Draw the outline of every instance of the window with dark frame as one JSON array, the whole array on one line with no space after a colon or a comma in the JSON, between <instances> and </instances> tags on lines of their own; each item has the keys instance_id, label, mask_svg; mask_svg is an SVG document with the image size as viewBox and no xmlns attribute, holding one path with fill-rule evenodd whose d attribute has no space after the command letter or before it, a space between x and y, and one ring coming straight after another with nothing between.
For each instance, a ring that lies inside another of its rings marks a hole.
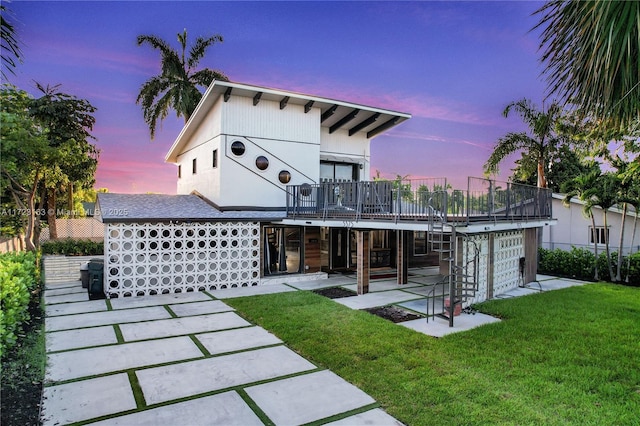
<instances>
[{"instance_id":1,"label":"window with dark frame","mask_svg":"<svg viewBox=\"0 0 640 426\"><path fill-rule=\"evenodd\" d=\"M178 165L178 178L181 178L181 165Z\"/></svg>"},{"instance_id":2,"label":"window with dark frame","mask_svg":"<svg viewBox=\"0 0 640 426\"><path fill-rule=\"evenodd\" d=\"M198 160L194 159L192 161L192 174L196 174L197 170L197 161Z\"/></svg>"},{"instance_id":3,"label":"window with dark frame","mask_svg":"<svg viewBox=\"0 0 640 426\"><path fill-rule=\"evenodd\" d=\"M212 166L213 168L217 168L217 161L218 160L217 151L219 150L215 149L212 154Z\"/></svg>"},{"instance_id":4,"label":"window with dark frame","mask_svg":"<svg viewBox=\"0 0 640 426\"><path fill-rule=\"evenodd\" d=\"M610 236L609 229L602 226L596 226L595 231L595 242L598 244L604 244L608 240ZM594 236L593 227L589 225L588 229L589 235L589 243L594 245Z\"/></svg>"}]
</instances>

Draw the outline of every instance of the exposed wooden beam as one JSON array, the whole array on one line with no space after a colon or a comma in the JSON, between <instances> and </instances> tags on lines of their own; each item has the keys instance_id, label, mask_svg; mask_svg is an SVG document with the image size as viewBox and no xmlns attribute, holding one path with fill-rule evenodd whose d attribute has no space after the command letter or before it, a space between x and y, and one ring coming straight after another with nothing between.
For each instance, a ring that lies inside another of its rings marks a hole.
<instances>
[{"instance_id":1,"label":"exposed wooden beam","mask_svg":"<svg viewBox=\"0 0 640 426\"><path fill-rule=\"evenodd\" d=\"M280 108L281 110L285 108L286 107L288 102L290 98L289 96L285 96L280 102Z\"/></svg>"},{"instance_id":2,"label":"exposed wooden beam","mask_svg":"<svg viewBox=\"0 0 640 426\"><path fill-rule=\"evenodd\" d=\"M381 114L379 113L375 113L375 114L358 124L349 130L349 136L351 136L357 132L363 129L377 121L377 120Z\"/></svg>"},{"instance_id":3,"label":"exposed wooden beam","mask_svg":"<svg viewBox=\"0 0 640 426\"><path fill-rule=\"evenodd\" d=\"M338 105L333 105L333 106L323 113L321 117L321 122L323 122L327 119L333 115L338 107Z\"/></svg>"},{"instance_id":4,"label":"exposed wooden beam","mask_svg":"<svg viewBox=\"0 0 640 426\"><path fill-rule=\"evenodd\" d=\"M329 131L330 135L332 133L343 126L347 123L354 119L359 112L361 110L355 109L354 110L341 119L333 125L330 127Z\"/></svg>"},{"instance_id":5,"label":"exposed wooden beam","mask_svg":"<svg viewBox=\"0 0 640 426\"><path fill-rule=\"evenodd\" d=\"M227 102L229 99L231 95L232 89L231 87L228 87L224 94L224 102Z\"/></svg>"},{"instance_id":6,"label":"exposed wooden beam","mask_svg":"<svg viewBox=\"0 0 640 426\"><path fill-rule=\"evenodd\" d=\"M310 111L314 104L314 101L312 100L305 104L304 111L306 113L308 113Z\"/></svg>"},{"instance_id":7,"label":"exposed wooden beam","mask_svg":"<svg viewBox=\"0 0 640 426\"><path fill-rule=\"evenodd\" d=\"M256 106L260 101L261 97L263 93L261 92L257 92L253 98L253 105Z\"/></svg>"},{"instance_id":8,"label":"exposed wooden beam","mask_svg":"<svg viewBox=\"0 0 640 426\"><path fill-rule=\"evenodd\" d=\"M367 133L367 138L371 138L384 131L392 127L396 124L397 124L401 117L394 117L377 127L368 132Z\"/></svg>"}]
</instances>

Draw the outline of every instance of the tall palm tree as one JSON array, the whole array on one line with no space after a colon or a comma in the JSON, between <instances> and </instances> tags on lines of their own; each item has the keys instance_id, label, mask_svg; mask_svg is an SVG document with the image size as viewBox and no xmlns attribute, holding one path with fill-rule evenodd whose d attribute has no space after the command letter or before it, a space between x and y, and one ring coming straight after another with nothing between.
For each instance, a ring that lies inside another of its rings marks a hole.
<instances>
[{"instance_id":1,"label":"tall palm tree","mask_svg":"<svg viewBox=\"0 0 640 426\"><path fill-rule=\"evenodd\" d=\"M604 231L605 248L607 257L607 263L610 280L613 281L615 277L612 266L609 244L610 239L608 225L608 218L607 214L608 210L619 202L619 195L618 191L620 180L616 173L612 172L606 172L600 176L595 187L596 191L594 204L599 206L602 210Z\"/></svg>"},{"instance_id":2,"label":"tall palm tree","mask_svg":"<svg viewBox=\"0 0 640 426\"><path fill-rule=\"evenodd\" d=\"M10 73L15 74L14 69L16 67L17 63L22 61L22 53L17 40L15 28L7 19L6 15L11 12L4 5L0 5L0 38L2 55L1 56L2 68L1 75L6 80L7 76L4 70L8 70Z\"/></svg>"},{"instance_id":3,"label":"tall palm tree","mask_svg":"<svg viewBox=\"0 0 640 426\"><path fill-rule=\"evenodd\" d=\"M535 28L543 28L540 48L549 86L549 92L563 101L578 104L587 114L599 119L614 119L624 126L640 122L640 63L639 59L640 45L640 1L579 1L551 0L533 13L542 16Z\"/></svg>"},{"instance_id":4,"label":"tall palm tree","mask_svg":"<svg viewBox=\"0 0 640 426\"><path fill-rule=\"evenodd\" d=\"M527 156L537 163L537 186L541 188L547 188L545 172L545 166L552 154L563 141L563 138L557 130L563 119L563 110L558 103L554 102L545 110L537 110L529 100L524 99L508 105L503 112L504 117L508 117L512 110L519 114L523 121L529 128L529 132L511 132L499 139L492 153L484 166L485 175L496 174L499 170L499 165L507 156L521 150Z\"/></svg>"},{"instance_id":5,"label":"tall palm tree","mask_svg":"<svg viewBox=\"0 0 640 426\"><path fill-rule=\"evenodd\" d=\"M577 196L579 200L584 203L582 213L590 219L592 224L592 237L594 244L594 253L595 257L594 264L594 280L599 281L598 260L598 245L597 230L595 220L593 213L593 208L596 204L596 197L597 191L596 187L600 174L600 169L594 169L589 172L578 175L568 182L563 190L568 189L562 204L569 205L571 199Z\"/></svg>"},{"instance_id":6,"label":"tall palm tree","mask_svg":"<svg viewBox=\"0 0 640 426\"><path fill-rule=\"evenodd\" d=\"M199 70L195 69L209 47L214 44L223 42L223 38L220 34L205 38L199 36L191 46L187 57L187 29L181 33L177 33L177 37L180 44L180 51L173 49L168 43L156 36L150 35L142 35L137 38L138 45L147 44L161 52L161 74L152 77L143 84L137 98L136 103L142 106L145 122L149 125L151 139L154 138L158 119L162 120L166 118L171 107L178 117L184 117L185 125L203 96L197 86L207 88L214 79L228 81L227 77L220 71L204 68Z\"/></svg>"}]
</instances>

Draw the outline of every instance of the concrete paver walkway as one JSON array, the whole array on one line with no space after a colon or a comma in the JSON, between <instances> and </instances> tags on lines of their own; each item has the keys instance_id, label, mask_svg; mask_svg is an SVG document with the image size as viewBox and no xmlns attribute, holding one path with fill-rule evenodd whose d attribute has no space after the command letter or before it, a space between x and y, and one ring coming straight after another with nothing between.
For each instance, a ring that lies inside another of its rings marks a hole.
<instances>
[{"instance_id":1,"label":"concrete paver walkway","mask_svg":"<svg viewBox=\"0 0 640 426\"><path fill-rule=\"evenodd\" d=\"M43 425L59 425L79 422L104 425L190 425L213 424L236 425L325 423L339 425L396 425L401 424L381 409L371 397L330 371L320 368L289 349L276 336L242 318L223 300L227 298L340 286L347 289L355 289L357 278L353 275L256 287L106 300L89 300L79 281L49 284L45 290L47 364L42 417ZM411 271L408 285L399 285L389 278L371 280L370 294L334 300L353 309L396 305L418 313L426 313L426 292L438 279L432 268ZM463 314L455 318L454 327L450 328L446 320L439 318L413 320L398 324L425 334L439 337L500 320L480 313ZM512 297L583 284L579 281L539 276L540 281L525 288L517 288L499 297Z\"/></svg>"},{"instance_id":2,"label":"concrete paver walkway","mask_svg":"<svg viewBox=\"0 0 640 426\"><path fill-rule=\"evenodd\" d=\"M391 425L400 423L383 411L371 397L333 373L315 365L288 348L274 335L242 318L223 302L206 293L189 293L120 299L90 301L78 281L48 285L45 293L47 365L43 401L42 421L44 425L83 423L106 425L257 425L272 422L276 424L299 424L317 421L343 421L350 425L367 424ZM214 292L224 297L296 290L290 286L275 285L267 287Z\"/></svg>"}]
</instances>

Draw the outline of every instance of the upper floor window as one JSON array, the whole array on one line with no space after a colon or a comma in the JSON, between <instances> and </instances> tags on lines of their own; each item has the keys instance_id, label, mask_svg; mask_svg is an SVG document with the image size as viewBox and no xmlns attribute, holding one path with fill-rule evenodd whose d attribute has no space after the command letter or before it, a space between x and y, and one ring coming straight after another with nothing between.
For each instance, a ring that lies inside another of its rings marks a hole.
<instances>
[{"instance_id":1,"label":"upper floor window","mask_svg":"<svg viewBox=\"0 0 640 426\"><path fill-rule=\"evenodd\" d=\"M608 240L610 236L609 230L604 227L598 227L598 225L595 229L595 241L598 244L605 244L606 240ZM593 227L589 225L588 229L589 235L589 240L590 244L594 244L594 236Z\"/></svg>"},{"instance_id":2,"label":"upper floor window","mask_svg":"<svg viewBox=\"0 0 640 426\"><path fill-rule=\"evenodd\" d=\"M246 148L243 142L239 141L234 141L231 145L231 150L234 155L238 156L242 156L245 152Z\"/></svg>"},{"instance_id":3,"label":"upper floor window","mask_svg":"<svg viewBox=\"0 0 640 426\"><path fill-rule=\"evenodd\" d=\"M194 159L192 161L192 174L196 174L197 170L197 161L198 160Z\"/></svg>"},{"instance_id":4,"label":"upper floor window","mask_svg":"<svg viewBox=\"0 0 640 426\"><path fill-rule=\"evenodd\" d=\"M217 168L218 164L218 150L216 149L217 150L213 150L212 157L212 166L213 168Z\"/></svg>"},{"instance_id":5,"label":"upper floor window","mask_svg":"<svg viewBox=\"0 0 640 426\"><path fill-rule=\"evenodd\" d=\"M178 178L181 178L181 165L178 165Z\"/></svg>"},{"instance_id":6,"label":"upper floor window","mask_svg":"<svg viewBox=\"0 0 640 426\"><path fill-rule=\"evenodd\" d=\"M359 181L359 165L351 163L342 163L338 162L320 161L320 181Z\"/></svg>"}]
</instances>

